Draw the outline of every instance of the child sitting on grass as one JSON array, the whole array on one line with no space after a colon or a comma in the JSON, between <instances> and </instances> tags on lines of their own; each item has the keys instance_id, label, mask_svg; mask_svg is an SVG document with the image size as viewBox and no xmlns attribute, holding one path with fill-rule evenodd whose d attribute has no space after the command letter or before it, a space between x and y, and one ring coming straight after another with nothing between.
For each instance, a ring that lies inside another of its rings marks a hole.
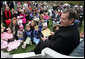
<instances>
[{"instance_id":1,"label":"child sitting on grass","mask_svg":"<svg viewBox=\"0 0 85 59\"><path fill-rule=\"evenodd\" d=\"M39 30L42 31L43 25L45 23L45 19L43 18L41 19L40 20L38 24L39 26Z\"/></svg>"},{"instance_id":2,"label":"child sitting on grass","mask_svg":"<svg viewBox=\"0 0 85 59\"><path fill-rule=\"evenodd\" d=\"M22 47L24 49L25 49L27 44L33 45L32 44L31 40L32 36L32 32L29 24L26 24L26 30L25 30L23 35L24 41Z\"/></svg>"},{"instance_id":3,"label":"child sitting on grass","mask_svg":"<svg viewBox=\"0 0 85 59\"><path fill-rule=\"evenodd\" d=\"M43 26L42 31L41 31L44 37L41 37L43 41L47 39L48 39L49 34L50 36L51 31L48 29L47 24L48 23L44 23Z\"/></svg>"},{"instance_id":4,"label":"child sitting on grass","mask_svg":"<svg viewBox=\"0 0 85 59\"><path fill-rule=\"evenodd\" d=\"M17 35L19 40L22 42L23 42L23 31L24 33L23 25L20 25L19 28Z\"/></svg>"},{"instance_id":5,"label":"child sitting on grass","mask_svg":"<svg viewBox=\"0 0 85 59\"><path fill-rule=\"evenodd\" d=\"M36 42L36 46L40 41L40 37L41 39L42 35L41 31L40 31L38 26L33 27L36 29L33 31L33 40L35 44Z\"/></svg>"},{"instance_id":6,"label":"child sitting on grass","mask_svg":"<svg viewBox=\"0 0 85 59\"><path fill-rule=\"evenodd\" d=\"M13 39L14 36L13 35L10 28L7 28L7 32L2 33L1 36L1 49L6 49L7 51L11 51L18 48L19 47L21 42L19 40Z\"/></svg>"},{"instance_id":7,"label":"child sitting on grass","mask_svg":"<svg viewBox=\"0 0 85 59\"><path fill-rule=\"evenodd\" d=\"M3 32L1 35L1 49L3 49L7 48L8 44L11 40L12 38L13 40L13 34L11 33L11 29L9 28L7 28L7 32Z\"/></svg>"}]
</instances>

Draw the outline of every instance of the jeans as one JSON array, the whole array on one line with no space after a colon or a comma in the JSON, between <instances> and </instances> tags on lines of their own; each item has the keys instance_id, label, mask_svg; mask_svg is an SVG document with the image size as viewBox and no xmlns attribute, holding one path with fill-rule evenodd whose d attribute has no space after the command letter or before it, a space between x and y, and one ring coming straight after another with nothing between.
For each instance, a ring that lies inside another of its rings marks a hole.
<instances>
[{"instance_id":1,"label":"jeans","mask_svg":"<svg viewBox=\"0 0 85 59\"><path fill-rule=\"evenodd\" d=\"M40 42L40 39L34 37L33 40L36 45Z\"/></svg>"},{"instance_id":2,"label":"jeans","mask_svg":"<svg viewBox=\"0 0 85 59\"><path fill-rule=\"evenodd\" d=\"M71 56L73 56L84 57L84 40L82 40L78 46L70 55Z\"/></svg>"}]
</instances>

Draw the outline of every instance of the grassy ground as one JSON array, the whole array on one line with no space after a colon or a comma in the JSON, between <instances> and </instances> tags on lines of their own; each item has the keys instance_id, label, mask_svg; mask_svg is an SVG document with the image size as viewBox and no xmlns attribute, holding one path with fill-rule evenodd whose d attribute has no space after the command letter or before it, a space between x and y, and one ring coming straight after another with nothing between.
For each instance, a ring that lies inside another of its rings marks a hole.
<instances>
[{"instance_id":1,"label":"grassy ground","mask_svg":"<svg viewBox=\"0 0 85 59\"><path fill-rule=\"evenodd\" d=\"M27 45L26 49L22 49L21 47L22 45L16 50L11 51L10 54L14 54L21 53L29 52L29 50L34 50L35 46L35 44L31 45L33 46Z\"/></svg>"},{"instance_id":2,"label":"grassy ground","mask_svg":"<svg viewBox=\"0 0 85 59\"><path fill-rule=\"evenodd\" d=\"M26 49L22 49L22 43L18 48L18 49L11 51L8 53L13 54L24 53L29 52L29 50L34 50L35 46L35 44L31 45L27 45ZM4 52L7 52L5 49Z\"/></svg>"},{"instance_id":3,"label":"grassy ground","mask_svg":"<svg viewBox=\"0 0 85 59\"><path fill-rule=\"evenodd\" d=\"M80 33L84 31L84 20L82 21L82 25L83 26L79 27L79 31Z\"/></svg>"},{"instance_id":4,"label":"grassy ground","mask_svg":"<svg viewBox=\"0 0 85 59\"><path fill-rule=\"evenodd\" d=\"M53 23L51 19L49 19L48 29L49 28L52 32L52 29Z\"/></svg>"}]
</instances>

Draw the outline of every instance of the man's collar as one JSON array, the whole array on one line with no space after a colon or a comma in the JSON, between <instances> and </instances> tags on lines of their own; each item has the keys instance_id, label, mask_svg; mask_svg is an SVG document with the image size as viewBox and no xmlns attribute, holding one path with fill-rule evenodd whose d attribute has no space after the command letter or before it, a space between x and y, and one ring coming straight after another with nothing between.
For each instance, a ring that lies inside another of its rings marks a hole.
<instances>
[{"instance_id":1,"label":"man's collar","mask_svg":"<svg viewBox=\"0 0 85 59\"><path fill-rule=\"evenodd\" d=\"M70 25L65 27L61 26L59 27L64 28L74 25L74 23L70 24Z\"/></svg>"},{"instance_id":2,"label":"man's collar","mask_svg":"<svg viewBox=\"0 0 85 59\"><path fill-rule=\"evenodd\" d=\"M70 24L73 25L74 25L74 23Z\"/></svg>"}]
</instances>

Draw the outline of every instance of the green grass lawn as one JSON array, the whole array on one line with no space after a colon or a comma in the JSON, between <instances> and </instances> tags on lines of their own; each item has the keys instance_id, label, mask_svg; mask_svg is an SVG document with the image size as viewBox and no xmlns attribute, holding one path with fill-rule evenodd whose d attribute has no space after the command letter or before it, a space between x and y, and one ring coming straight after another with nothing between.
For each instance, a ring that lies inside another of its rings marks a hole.
<instances>
[{"instance_id":1,"label":"green grass lawn","mask_svg":"<svg viewBox=\"0 0 85 59\"><path fill-rule=\"evenodd\" d=\"M84 20L82 21L82 25L83 26L79 27L79 32L82 33L80 32L84 31Z\"/></svg>"},{"instance_id":2,"label":"green grass lawn","mask_svg":"<svg viewBox=\"0 0 85 59\"><path fill-rule=\"evenodd\" d=\"M27 45L26 49L22 49L22 47L21 49L22 43L19 48L16 50L11 51L10 54L15 54L22 53L29 52L29 50L34 50L35 46L35 45L34 43L31 47L31 45Z\"/></svg>"},{"instance_id":3,"label":"green grass lawn","mask_svg":"<svg viewBox=\"0 0 85 59\"><path fill-rule=\"evenodd\" d=\"M49 19L48 29L49 28L52 32L52 29L53 23L51 19Z\"/></svg>"},{"instance_id":4,"label":"green grass lawn","mask_svg":"<svg viewBox=\"0 0 85 59\"><path fill-rule=\"evenodd\" d=\"M34 49L36 45L35 44L29 45L26 46L26 49L23 49L22 47L22 43L18 48L18 49L11 51L8 53L12 54L25 53L30 51L28 50L34 50ZM4 52L7 52L5 49Z\"/></svg>"}]
</instances>

